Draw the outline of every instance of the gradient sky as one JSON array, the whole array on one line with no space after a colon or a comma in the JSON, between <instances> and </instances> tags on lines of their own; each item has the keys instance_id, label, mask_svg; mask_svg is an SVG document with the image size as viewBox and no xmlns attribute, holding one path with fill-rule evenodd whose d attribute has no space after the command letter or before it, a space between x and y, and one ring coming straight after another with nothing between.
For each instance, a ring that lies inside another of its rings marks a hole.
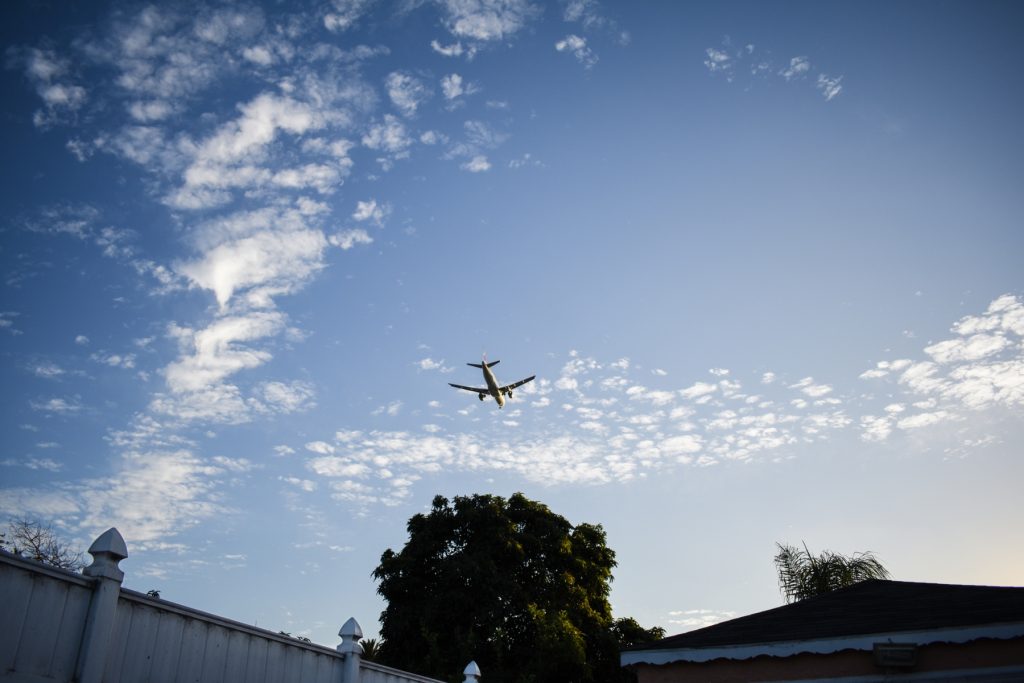
<instances>
[{"instance_id":1,"label":"gradient sky","mask_svg":"<svg viewBox=\"0 0 1024 683\"><path fill-rule=\"evenodd\" d=\"M126 586L333 647L339 625L352 615L374 636L382 604L370 575L383 550L404 544L406 520L439 495L523 492L574 522L602 523L619 560L612 596L615 613L674 633L781 604L772 562L776 541L845 552L873 550L898 580L1024 585L1024 223L1023 7L1013 2L538 3L525 0L313 0L297 3L5 3L0 13L4 47L0 326L0 513L40 517L83 545L114 524L129 543ZM502 410L446 383L477 384L484 352L503 381L538 375Z\"/></svg>"}]
</instances>

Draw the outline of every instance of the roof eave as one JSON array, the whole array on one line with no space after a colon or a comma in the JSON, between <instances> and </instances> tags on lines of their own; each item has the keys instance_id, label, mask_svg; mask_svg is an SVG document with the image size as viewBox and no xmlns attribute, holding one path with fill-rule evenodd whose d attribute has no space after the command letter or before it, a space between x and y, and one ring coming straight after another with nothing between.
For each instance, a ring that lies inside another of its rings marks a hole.
<instances>
[{"instance_id":1,"label":"roof eave","mask_svg":"<svg viewBox=\"0 0 1024 683\"><path fill-rule=\"evenodd\" d=\"M638 650L625 651L620 654L620 665L644 664L661 665L677 662L703 663L717 659L746 660L761 656L786 657L798 654L829 654L845 650L872 650L876 643L885 642L915 643L919 645L938 643L964 643L984 638L1001 640L1024 637L1024 621L988 625L856 635L836 638L758 643L727 646L717 646L690 648Z\"/></svg>"}]
</instances>

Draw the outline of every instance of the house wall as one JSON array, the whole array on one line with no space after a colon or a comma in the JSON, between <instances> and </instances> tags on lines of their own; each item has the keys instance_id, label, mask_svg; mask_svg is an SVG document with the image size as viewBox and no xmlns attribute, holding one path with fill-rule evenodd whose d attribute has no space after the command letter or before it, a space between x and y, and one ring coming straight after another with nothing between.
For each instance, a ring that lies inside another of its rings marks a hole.
<instances>
[{"instance_id":1,"label":"house wall","mask_svg":"<svg viewBox=\"0 0 1024 683\"><path fill-rule=\"evenodd\" d=\"M846 650L830 654L801 654L788 657L774 657L762 656L744 660L719 659L704 663L681 662L658 666L645 664L633 665L640 683L737 683L749 681L794 681L817 680L848 677L858 681L884 680L888 681L901 679L919 681L940 680L949 681L948 672L955 671L959 673L955 680L1024 681L1024 637L1003 640L977 640L962 644L938 643L918 647L917 664L912 668L887 672L876 665L872 651Z\"/></svg>"}]
</instances>

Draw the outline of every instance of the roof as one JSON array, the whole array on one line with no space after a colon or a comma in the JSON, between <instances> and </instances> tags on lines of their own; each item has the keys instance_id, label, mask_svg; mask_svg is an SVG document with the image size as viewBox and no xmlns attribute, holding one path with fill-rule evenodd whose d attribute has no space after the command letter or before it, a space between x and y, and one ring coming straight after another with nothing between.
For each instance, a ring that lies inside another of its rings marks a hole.
<instances>
[{"instance_id":1,"label":"roof","mask_svg":"<svg viewBox=\"0 0 1024 683\"><path fill-rule=\"evenodd\" d=\"M868 580L830 593L666 638L656 642L629 648L625 651L686 650L756 644L843 638L857 635L923 631L1024 622L1024 588L941 584L878 580Z\"/></svg>"}]
</instances>

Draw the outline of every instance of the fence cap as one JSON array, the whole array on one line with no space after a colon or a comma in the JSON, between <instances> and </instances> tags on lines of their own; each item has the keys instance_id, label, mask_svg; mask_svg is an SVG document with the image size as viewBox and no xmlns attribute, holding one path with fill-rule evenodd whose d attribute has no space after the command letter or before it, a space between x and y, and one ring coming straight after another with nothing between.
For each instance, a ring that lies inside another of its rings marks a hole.
<instances>
[{"instance_id":1,"label":"fence cap","mask_svg":"<svg viewBox=\"0 0 1024 683\"><path fill-rule=\"evenodd\" d=\"M116 528L112 527L98 537L90 547L88 551L93 557L93 561L83 572L86 576L110 578L119 582L123 580L125 574L118 568L118 563L129 555L124 539Z\"/></svg>"},{"instance_id":2,"label":"fence cap","mask_svg":"<svg viewBox=\"0 0 1024 683\"><path fill-rule=\"evenodd\" d=\"M339 653L347 656L352 655L362 656L364 650L359 641L362 637L363 633L357 621L353 618L349 618L342 626L338 633L342 640L336 649Z\"/></svg>"},{"instance_id":3,"label":"fence cap","mask_svg":"<svg viewBox=\"0 0 1024 683\"><path fill-rule=\"evenodd\" d=\"M466 667L463 673L467 676L474 676L479 677L482 675L479 667L475 661L471 661Z\"/></svg>"},{"instance_id":4,"label":"fence cap","mask_svg":"<svg viewBox=\"0 0 1024 683\"><path fill-rule=\"evenodd\" d=\"M125 559L128 555L126 544L122 536L115 527L111 527L97 538L90 547L88 551L94 557L101 553L106 553L116 557L118 561Z\"/></svg>"},{"instance_id":5,"label":"fence cap","mask_svg":"<svg viewBox=\"0 0 1024 683\"><path fill-rule=\"evenodd\" d=\"M338 633L343 639L346 637L352 637L357 640L362 638L363 634L360 626L353 616L347 620L342 626Z\"/></svg>"}]
</instances>

